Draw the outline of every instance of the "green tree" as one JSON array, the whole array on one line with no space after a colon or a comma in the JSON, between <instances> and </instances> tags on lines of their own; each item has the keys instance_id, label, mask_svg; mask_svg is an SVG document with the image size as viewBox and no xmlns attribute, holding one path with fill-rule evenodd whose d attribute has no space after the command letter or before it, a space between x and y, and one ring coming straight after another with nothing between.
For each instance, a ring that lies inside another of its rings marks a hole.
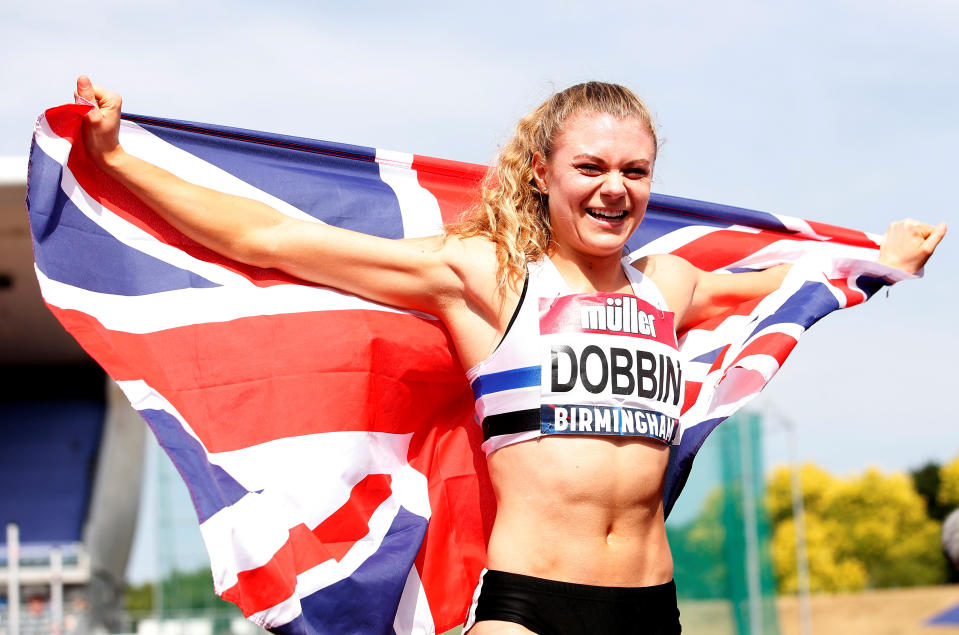
<instances>
[{"instance_id":1,"label":"green tree","mask_svg":"<svg viewBox=\"0 0 959 635\"><path fill-rule=\"evenodd\" d=\"M925 503L913 486L911 479L904 474L885 475L872 468L862 476L844 482L830 508L830 516L847 529L846 539L842 544L843 553L861 561L866 568L870 587L911 586L943 582L942 555L940 544L941 524L927 516Z\"/></svg>"},{"instance_id":2,"label":"green tree","mask_svg":"<svg viewBox=\"0 0 959 635\"><path fill-rule=\"evenodd\" d=\"M810 590L814 592L831 592L860 590L866 587L867 575L865 566L857 559L843 555L836 545L841 542L843 529L836 522L825 520L814 514L806 513L805 518L806 538L810 577ZM777 587L780 592L793 593L798 590L798 576L796 562L796 550L795 525L792 518L785 518L776 525L770 547L774 571L777 579Z\"/></svg>"},{"instance_id":3,"label":"green tree","mask_svg":"<svg viewBox=\"0 0 959 635\"><path fill-rule=\"evenodd\" d=\"M146 583L136 586L127 586L125 593L125 606L127 611L137 616L147 615L151 613L153 609L153 602L154 588L152 583Z\"/></svg>"},{"instance_id":4,"label":"green tree","mask_svg":"<svg viewBox=\"0 0 959 635\"><path fill-rule=\"evenodd\" d=\"M869 470L859 477L839 479L812 465L804 465L801 471L811 586L813 590L830 591L853 590L869 587L907 586L942 582L945 578L944 560L939 544L940 524L927 516L925 501L916 490L911 479L904 474L885 475L877 470ZM771 547L778 588L782 591L796 590L795 537L792 515L789 471L782 467L771 476L767 492L767 503L775 525Z\"/></svg>"},{"instance_id":5,"label":"green tree","mask_svg":"<svg viewBox=\"0 0 959 635\"><path fill-rule=\"evenodd\" d=\"M946 508L947 512L954 508L959 507L959 456L956 459L942 467L940 471L940 486L938 494L938 502Z\"/></svg>"},{"instance_id":6,"label":"green tree","mask_svg":"<svg viewBox=\"0 0 959 635\"><path fill-rule=\"evenodd\" d=\"M936 505L943 515L942 519L959 506L959 456L952 461L939 469L939 486L936 496ZM959 583L959 569L955 568L947 559L945 567L948 581L952 583Z\"/></svg>"},{"instance_id":7,"label":"green tree","mask_svg":"<svg viewBox=\"0 0 959 635\"><path fill-rule=\"evenodd\" d=\"M189 572L173 571L161 581L164 614L169 616L192 611L201 611L205 614L215 616L218 620L215 625L215 632L228 632L228 621L230 617L241 616L240 612L234 605L219 598L214 593L211 573L209 568L204 567L195 571ZM138 586L128 586L125 593L125 607L135 620L155 613L155 583L146 583Z\"/></svg>"},{"instance_id":8,"label":"green tree","mask_svg":"<svg viewBox=\"0 0 959 635\"><path fill-rule=\"evenodd\" d=\"M212 574L209 568L205 567L191 572L172 571L163 581L163 597L165 610L193 610L215 608L224 602L216 597L213 588Z\"/></svg>"},{"instance_id":9,"label":"green tree","mask_svg":"<svg viewBox=\"0 0 959 635\"><path fill-rule=\"evenodd\" d=\"M828 507L839 486L839 480L814 464L806 463L800 469L800 478L802 486L802 498L804 507L807 512L819 513ZM766 501L771 523L775 526L782 520L792 518L792 503L791 472L790 468L782 467L773 471L767 486Z\"/></svg>"},{"instance_id":10,"label":"green tree","mask_svg":"<svg viewBox=\"0 0 959 635\"><path fill-rule=\"evenodd\" d=\"M941 483L941 466L934 462L929 462L923 466L910 472L916 490L925 501L929 517L942 522L948 514L949 506L940 503L938 499Z\"/></svg>"},{"instance_id":11,"label":"green tree","mask_svg":"<svg viewBox=\"0 0 959 635\"><path fill-rule=\"evenodd\" d=\"M725 503L725 494L722 488L716 487L707 496L698 515L686 525L675 527L669 527L669 542L674 562L674 577L678 582L678 589L684 599L691 598L701 599L722 597L726 596L728 581L728 570L723 552L726 535L722 516Z\"/></svg>"}]
</instances>

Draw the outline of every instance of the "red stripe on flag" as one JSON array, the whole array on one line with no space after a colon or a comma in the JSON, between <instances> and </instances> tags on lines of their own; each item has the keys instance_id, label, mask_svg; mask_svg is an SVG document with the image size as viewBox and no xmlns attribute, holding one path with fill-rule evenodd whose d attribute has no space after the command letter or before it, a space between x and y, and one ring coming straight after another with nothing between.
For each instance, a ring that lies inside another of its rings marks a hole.
<instances>
[{"instance_id":1,"label":"red stripe on flag","mask_svg":"<svg viewBox=\"0 0 959 635\"><path fill-rule=\"evenodd\" d=\"M731 367L720 381L713 396L711 406L720 406L738 402L759 392L763 389L767 382L764 376L760 372L740 367Z\"/></svg>"},{"instance_id":2,"label":"red stripe on flag","mask_svg":"<svg viewBox=\"0 0 959 635\"><path fill-rule=\"evenodd\" d=\"M839 290L845 295L846 301L845 307L850 307L862 303L866 298L864 293L860 290L851 288L848 283L848 279L843 278L831 279L828 282L834 287Z\"/></svg>"},{"instance_id":3,"label":"red stripe on flag","mask_svg":"<svg viewBox=\"0 0 959 635\"><path fill-rule=\"evenodd\" d=\"M730 347L729 343L727 345L723 347L716 359L715 359L708 372L707 375L723 367L724 358Z\"/></svg>"},{"instance_id":4,"label":"red stripe on flag","mask_svg":"<svg viewBox=\"0 0 959 635\"><path fill-rule=\"evenodd\" d=\"M340 560L357 542L368 534L370 518L376 510L391 494L391 477L386 474L370 474L354 486L346 503L311 531L306 525L300 524L290 529L289 538L267 563L257 568L239 572L237 583L222 593L221 597L236 604L246 617L281 603L294 593L296 586L296 576L330 559Z\"/></svg>"},{"instance_id":5,"label":"red stripe on flag","mask_svg":"<svg viewBox=\"0 0 959 635\"><path fill-rule=\"evenodd\" d=\"M463 212L469 209L479 202L479 185L486 171L482 166L472 164L414 155L412 169L416 170L419 185L432 193L438 202L444 224L454 222L460 218Z\"/></svg>"},{"instance_id":6,"label":"red stripe on flag","mask_svg":"<svg viewBox=\"0 0 959 635\"><path fill-rule=\"evenodd\" d=\"M70 104L48 109L47 109L43 115L52 131L58 136L69 141L72 145L79 138L82 121L83 116L93 108L91 106L76 104Z\"/></svg>"},{"instance_id":7,"label":"red stripe on flag","mask_svg":"<svg viewBox=\"0 0 959 635\"><path fill-rule=\"evenodd\" d=\"M110 377L117 381L138 378L130 367L124 354L108 344L111 334L99 321L82 312L66 309L62 309L46 302L47 307L51 311L67 332L71 334L88 354L101 365Z\"/></svg>"},{"instance_id":8,"label":"red stripe on flag","mask_svg":"<svg viewBox=\"0 0 959 635\"><path fill-rule=\"evenodd\" d=\"M210 453L244 448L274 439L328 431L349 430L407 433L431 424L455 404L472 403L471 391L440 323L410 315L368 310L326 311L241 318L227 322L191 325L142 335L109 330L86 313L50 308L92 357L116 380L142 379L164 396L185 419Z\"/></svg>"},{"instance_id":9,"label":"red stripe on flag","mask_svg":"<svg viewBox=\"0 0 959 635\"><path fill-rule=\"evenodd\" d=\"M765 297L760 297L739 304L728 309L722 313L714 316L694 325L686 326L684 331L677 331L677 336L681 337L690 331L697 330L713 331L727 319L732 316L745 316L750 315L755 308Z\"/></svg>"},{"instance_id":10,"label":"red stripe on flag","mask_svg":"<svg viewBox=\"0 0 959 635\"><path fill-rule=\"evenodd\" d=\"M489 478L485 457L480 447L483 441L481 428L472 421L473 403L471 396L459 405L461 411L445 413L432 427L412 437L408 459L411 467L427 475L431 514L428 528L416 560L416 567L433 616L437 633L445 632L462 623L464 614L486 561L485 549L491 530L496 504Z\"/></svg>"},{"instance_id":11,"label":"red stripe on flag","mask_svg":"<svg viewBox=\"0 0 959 635\"><path fill-rule=\"evenodd\" d=\"M786 235L777 232L761 231L757 233L732 230L717 230L686 243L670 253L685 259L692 264L706 271L712 271L725 268L776 242L787 240L811 240L800 235Z\"/></svg>"},{"instance_id":12,"label":"red stripe on flag","mask_svg":"<svg viewBox=\"0 0 959 635\"><path fill-rule=\"evenodd\" d=\"M744 358L751 355L766 355L774 357L781 366L784 362L797 343L796 338L790 335L782 333L770 333L759 337L750 342L740 353L729 366L733 367Z\"/></svg>"},{"instance_id":13,"label":"red stripe on flag","mask_svg":"<svg viewBox=\"0 0 959 635\"><path fill-rule=\"evenodd\" d=\"M686 413L696 402L701 391L702 386L701 382L686 381L684 384L684 403L681 409L681 415Z\"/></svg>"},{"instance_id":14,"label":"red stripe on flag","mask_svg":"<svg viewBox=\"0 0 959 635\"><path fill-rule=\"evenodd\" d=\"M880 246L863 232L834 225L806 220L808 224L816 234L829 237L835 241L844 244L875 249Z\"/></svg>"}]
</instances>

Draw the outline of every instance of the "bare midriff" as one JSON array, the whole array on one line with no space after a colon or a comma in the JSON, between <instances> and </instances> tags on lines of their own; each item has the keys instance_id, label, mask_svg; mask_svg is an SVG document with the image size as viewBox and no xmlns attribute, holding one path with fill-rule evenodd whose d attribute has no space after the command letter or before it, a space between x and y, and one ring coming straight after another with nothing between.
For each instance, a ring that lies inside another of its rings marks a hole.
<instances>
[{"instance_id":1,"label":"bare midriff","mask_svg":"<svg viewBox=\"0 0 959 635\"><path fill-rule=\"evenodd\" d=\"M574 583L608 586L651 586L672 580L672 561L665 530L662 497L669 449L655 440L579 436L545 437L504 447L489 456L488 464L497 500L497 513L488 548L488 568Z\"/></svg>"}]
</instances>

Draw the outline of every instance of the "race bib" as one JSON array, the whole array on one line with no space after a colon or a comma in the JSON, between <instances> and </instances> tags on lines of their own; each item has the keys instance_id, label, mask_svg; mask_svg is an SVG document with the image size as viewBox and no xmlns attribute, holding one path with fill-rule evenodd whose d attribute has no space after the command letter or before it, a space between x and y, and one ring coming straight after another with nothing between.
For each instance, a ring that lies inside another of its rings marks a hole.
<instances>
[{"instance_id":1,"label":"race bib","mask_svg":"<svg viewBox=\"0 0 959 635\"><path fill-rule=\"evenodd\" d=\"M678 437L679 416L683 401L683 382L672 315L630 294L594 293L540 299L541 393L541 433L650 437L670 445Z\"/></svg>"}]
</instances>

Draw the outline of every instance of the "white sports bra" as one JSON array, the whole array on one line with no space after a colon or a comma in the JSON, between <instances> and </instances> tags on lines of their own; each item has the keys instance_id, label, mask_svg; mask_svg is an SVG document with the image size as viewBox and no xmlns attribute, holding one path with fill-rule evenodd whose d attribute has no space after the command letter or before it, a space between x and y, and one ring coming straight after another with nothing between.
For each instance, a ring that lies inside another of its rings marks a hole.
<instances>
[{"instance_id":1,"label":"white sports bra","mask_svg":"<svg viewBox=\"0 0 959 635\"><path fill-rule=\"evenodd\" d=\"M679 416L683 403L683 383L672 313L655 283L624 260L623 267L634 293L573 293L551 261L546 258L530 265L521 297L501 343L488 358L466 372L474 393L477 417L484 431L483 450L488 454L505 446L546 435L563 434L632 436L658 439L667 444L679 444L680 433Z\"/></svg>"}]
</instances>

